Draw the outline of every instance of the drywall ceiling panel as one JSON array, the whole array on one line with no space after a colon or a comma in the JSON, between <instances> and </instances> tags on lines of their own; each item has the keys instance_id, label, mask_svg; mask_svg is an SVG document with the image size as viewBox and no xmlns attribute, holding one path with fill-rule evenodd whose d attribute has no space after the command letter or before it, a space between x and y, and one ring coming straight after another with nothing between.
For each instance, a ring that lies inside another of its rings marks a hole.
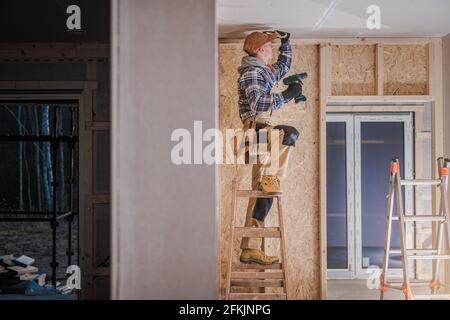
<instances>
[{"instance_id":1,"label":"drywall ceiling panel","mask_svg":"<svg viewBox=\"0 0 450 320\"><path fill-rule=\"evenodd\" d=\"M432 36L443 36L450 32L450 22L448 18L450 11L450 1L444 0L399 0L395 1L379 0L375 2L370 0L218 0L217 9L219 28L219 34L221 38L241 38L252 30L271 29L281 29L289 31L297 38L353 37L392 37L396 36L409 37ZM367 8L374 3L380 7L382 29L378 30L369 30L366 25L368 17Z\"/></svg>"}]
</instances>

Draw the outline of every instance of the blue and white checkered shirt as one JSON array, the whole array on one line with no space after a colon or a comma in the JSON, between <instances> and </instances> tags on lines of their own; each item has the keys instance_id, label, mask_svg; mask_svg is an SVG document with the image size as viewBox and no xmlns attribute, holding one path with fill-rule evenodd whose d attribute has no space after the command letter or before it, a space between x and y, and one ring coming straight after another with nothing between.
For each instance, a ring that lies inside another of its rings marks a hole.
<instances>
[{"instance_id":1,"label":"blue and white checkered shirt","mask_svg":"<svg viewBox=\"0 0 450 320\"><path fill-rule=\"evenodd\" d=\"M242 59L242 64L238 69L240 76L238 81L239 107L239 112L242 122L246 119L267 111L271 109L279 109L284 103L288 103L284 99L281 93L270 94L272 88L289 72L292 58L292 49L288 40L281 45L277 62L271 66L267 66L261 61L255 57L247 56Z\"/></svg>"}]
</instances>

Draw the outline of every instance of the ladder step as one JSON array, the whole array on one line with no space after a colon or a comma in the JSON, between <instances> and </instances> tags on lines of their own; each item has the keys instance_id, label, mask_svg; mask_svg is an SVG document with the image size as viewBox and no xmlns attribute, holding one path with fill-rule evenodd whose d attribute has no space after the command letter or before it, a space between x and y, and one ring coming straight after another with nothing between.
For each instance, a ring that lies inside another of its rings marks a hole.
<instances>
[{"instance_id":1,"label":"ladder step","mask_svg":"<svg viewBox=\"0 0 450 320\"><path fill-rule=\"evenodd\" d=\"M232 286L241 287L283 287L283 280L250 280L252 279L246 280L241 279L237 280L231 280L231 284Z\"/></svg>"},{"instance_id":2,"label":"ladder step","mask_svg":"<svg viewBox=\"0 0 450 320\"><path fill-rule=\"evenodd\" d=\"M443 260L450 259L450 255L408 255L408 259L421 260Z\"/></svg>"},{"instance_id":3,"label":"ladder step","mask_svg":"<svg viewBox=\"0 0 450 320\"><path fill-rule=\"evenodd\" d=\"M433 222L437 221L440 222L444 222L446 218L445 216L435 215L415 215L413 216L404 216L404 221L407 222L413 221L416 222ZM392 217L392 220L398 220L398 217Z\"/></svg>"},{"instance_id":4,"label":"ladder step","mask_svg":"<svg viewBox=\"0 0 450 320\"><path fill-rule=\"evenodd\" d=\"M417 255L424 254L437 254L437 250L435 249L407 249L406 251L408 255L417 254ZM393 249L388 251L391 254L401 254L401 250L399 249Z\"/></svg>"},{"instance_id":5,"label":"ladder step","mask_svg":"<svg viewBox=\"0 0 450 320\"><path fill-rule=\"evenodd\" d=\"M450 294L434 294L424 295L420 294L422 295L414 295L415 299L421 300L424 299L439 299L441 300L450 299Z\"/></svg>"},{"instance_id":6,"label":"ladder step","mask_svg":"<svg viewBox=\"0 0 450 320\"><path fill-rule=\"evenodd\" d=\"M410 180L406 179L400 181L401 185L406 186L412 185L417 186L438 186L441 184L441 180L437 179L422 179Z\"/></svg>"},{"instance_id":7,"label":"ladder step","mask_svg":"<svg viewBox=\"0 0 450 320\"><path fill-rule=\"evenodd\" d=\"M388 281L388 282L384 284L389 287L389 288L401 290L403 285L403 282L401 281L395 281L397 282L392 281ZM409 286L424 286L429 285L430 281L431 280L424 281L426 280L410 280Z\"/></svg>"},{"instance_id":8,"label":"ladder step","mask_svg":"<svg viewBox=\"0 0 450 320\"><path fill-rule=\"evenodd\" d=\"M282 269L282 265L281 263L277 263L269 265L263 265L255 263L234 263L233 266L234 269L241 269L250 270L248 269L255 270L262 270L273 269L277 269L281 270Z\"/></svg>"},{"instance_id":9,"label":"ladder step","mask_svg":"<svg viewBox=\"0 0 450 320\"><path fill-rule=\"evenodd\" d=\"M279 270L272 272L241 272L237 271L231 273L231 279L284 279L284 275L283 271L277 271Z\"/></svg>"},{"instance_id":10,"label":"ladder step","mask_svg":"<svg viewBox=\"0 0 450 320\"><path fill-rule=\"evenodd\" d=\"M235 227L235 234L238 238L243 237L254 237L265 238L263 237L272 238L280 238L281 234L279 228L264 228L244 227Z\"/></svg>"},{"instance_id":11,"label":"ladder step","mask_svg":"<svg viewBox=\"0 0 450 320\"><path fill-rule=\"evenodd\" d=\"M288 296L284 293L231 293L229 296L230 300L286 300Z\"/></svg>"},{"instance_id":12,"label":"ladder step","mask_svg":"<svg viewBox=\"0 0 450 320\"><path fill-rule=\"evenodd\" d=\"M282 195L280 194L275 194L273 195L265 193L261 191L253 190L236 190L236 197L240 197L259 198L272 198L279 197Z\"/></svg>"}]
</instances>

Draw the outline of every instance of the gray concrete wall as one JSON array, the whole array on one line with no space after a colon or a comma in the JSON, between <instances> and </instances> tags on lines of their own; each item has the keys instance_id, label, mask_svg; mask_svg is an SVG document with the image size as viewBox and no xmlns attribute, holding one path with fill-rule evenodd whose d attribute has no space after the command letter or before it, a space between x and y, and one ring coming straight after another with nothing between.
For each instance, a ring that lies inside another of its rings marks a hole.
<instances>
[{"instance_id":1,"label":"gray concrete wall","mask_svg":"<svg viewBox=\"0 0 450 320\"><path fill-rule=\"evenodd\" d=\"M443 38L443 95L443 106L444 112L443 127L444 131L443 135L444 151L444 156L450 158L450 94L450 34L449 34ZM450 262L446 262L447 267L446 282L450 286L450 274L449 270ZM450 202L450 195L449 200Z\"/></svg>"},{"instance_id":2,"label":"gray concrete wall","mask_svg":"<svg viewBox=\"0 0 450 320\"><path fill-rule=\"evenodd\" d=\"M144 0L122 1L112 0L112 213L113 217L112 234L112 299L215 299L217 295L217 236L215 167L206 165L173 165L170 158L171 150L175 143L170 142L172 131L177 128L188 128L192 133L194 120L202 120L204 129L216 127L216 47L215 0Z\"/></svg>"}]
</instances>

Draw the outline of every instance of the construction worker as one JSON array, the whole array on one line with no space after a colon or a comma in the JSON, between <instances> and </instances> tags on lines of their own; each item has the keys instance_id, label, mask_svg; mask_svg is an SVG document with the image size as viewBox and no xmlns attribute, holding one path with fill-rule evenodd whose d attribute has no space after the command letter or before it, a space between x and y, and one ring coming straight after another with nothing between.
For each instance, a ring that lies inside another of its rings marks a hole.
<instances>
[{"instance_id":1,"label":"construction worker","mask_svg":"<svg viewBox=\"0 0 450 320\"><path fill-rule=\"evenodd\" d=\"M273 126L267 122L272 110L277 110L294 98L302 94L302 86L298 83L291 83L282 93L271 93L272 88L290 71L292 52L289 40L291 34L280 31L274 32L254 32L246 37L243 49L249 55L244 57L238 71L240 75L238 82L239 104L239 111L244 130L253 129L258 133L262 129L268 130L266 135L269 146L273 130L277 128L279 135L279 142L278 165L274 169L271 165L270 155L258 155L257 160L252 169L252 189L257 189L269 194L281 194L280 178L285 176L289 157L295 142L299 138L299 133L294 127L283 125ZM262 238L242 238L240 261L244 263L272 264L279 261L278 257L265 255L262 246ZM265 219L272 205L273 198L250 198L247 210L245 227L263 227ZM269 65L272 58L272 41L278 38L282 40L276 64Z\"/></svg>"}]
</instances>

